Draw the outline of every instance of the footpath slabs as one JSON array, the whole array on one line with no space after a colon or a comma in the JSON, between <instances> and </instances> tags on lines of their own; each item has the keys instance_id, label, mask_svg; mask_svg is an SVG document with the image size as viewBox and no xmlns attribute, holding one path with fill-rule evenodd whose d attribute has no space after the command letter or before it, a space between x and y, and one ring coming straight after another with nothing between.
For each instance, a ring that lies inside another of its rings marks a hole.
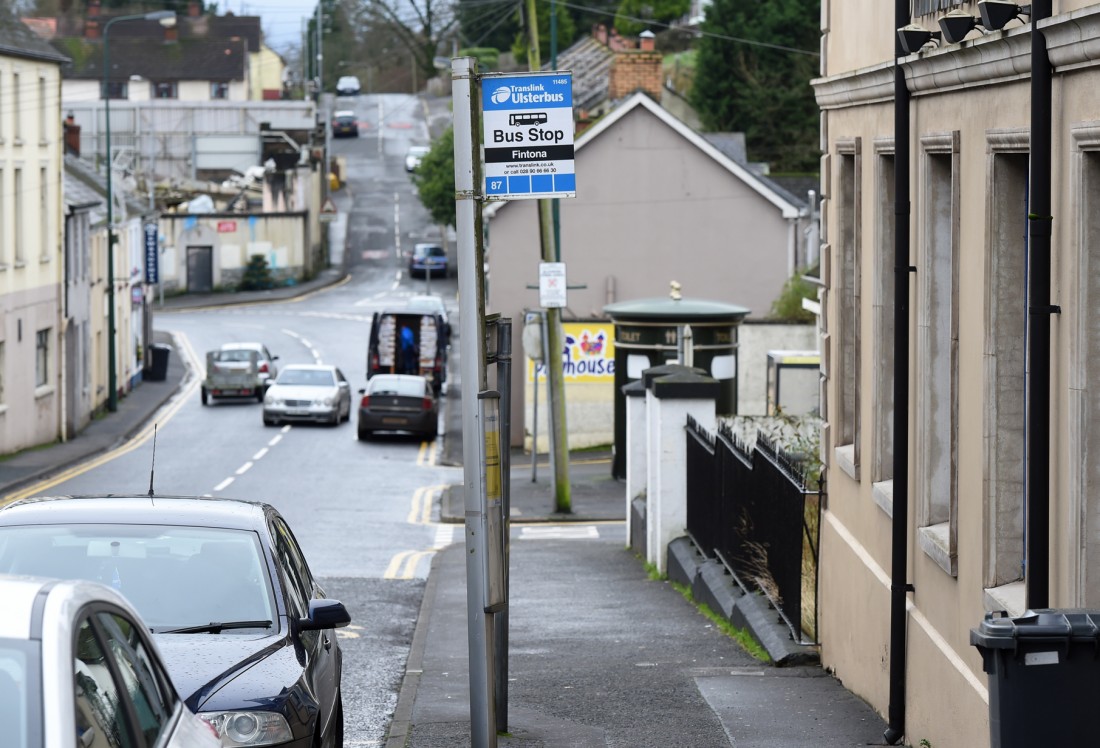
<instances>
[{"instance_id":1,"label":"footpath slabs","mask_svg":"<svg viewBox=\"0 0 1100 748\"><path fill-rule=\"evenodd\" d=\"M502 200L576 197L574 158L574 124L572 106L572 74L568 71L551 71L542 73L508 74L485 74L481 79L485 165L484 193L487 200Z\"/></svg>"}]
</instances>

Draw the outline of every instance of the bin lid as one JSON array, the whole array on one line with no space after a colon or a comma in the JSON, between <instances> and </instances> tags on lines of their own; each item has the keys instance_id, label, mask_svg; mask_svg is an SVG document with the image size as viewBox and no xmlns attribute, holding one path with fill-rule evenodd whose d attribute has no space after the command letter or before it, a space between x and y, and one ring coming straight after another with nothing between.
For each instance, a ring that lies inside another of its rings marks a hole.
<instances>
[{"instance_id":1,"label":"bin lid","mask_svg":"<svg viewBox=\"0 0 1100 748\"><path fill-rule=\"evenodd\" d=\"M1027 611L1020 617L998 617L988 614L977 628L970 630L970 645L992 649L1015 649L1022 643L1089 642L1100 645L1100 610L1068 609L1037 609Z\"/></svg>"}]
</instances>

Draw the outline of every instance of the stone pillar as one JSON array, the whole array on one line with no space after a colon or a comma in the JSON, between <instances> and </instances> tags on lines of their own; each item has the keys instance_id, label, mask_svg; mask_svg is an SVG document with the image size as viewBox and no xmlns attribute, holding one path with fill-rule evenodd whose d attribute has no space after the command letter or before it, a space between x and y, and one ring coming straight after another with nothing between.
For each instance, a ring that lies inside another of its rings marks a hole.
<instances>
[{"instance_id":1,"label":"stone pillar","mask_svg":"<svg viewBox=\"0 0 1100 748\"><path fill-rule=\"evenodd\" d=\"M641 380L646 388L646 414L647 428L646 559L662 574L667 573L667 547L673 540L684 535L687 529L686 442L685 425L690 414L702 428L714 431L719 382L698 369L675 364L646 369Z\"/></svg>"},{"instance_id":2,"label":"stone pillar","mask_svg":"<svg viewBox=\"0 0 1100 748\"><path fill-rule=\"evenodd\" d=\"M646 451L647 447L646 392L643 382L639 379L622 387L626 405L626 489L625 493L626 511L626 536L629 544L635 551L644 553L645 548L634 543L633 506L636 499L644 503L646 492Z\"/></svg>"}]
</instances>

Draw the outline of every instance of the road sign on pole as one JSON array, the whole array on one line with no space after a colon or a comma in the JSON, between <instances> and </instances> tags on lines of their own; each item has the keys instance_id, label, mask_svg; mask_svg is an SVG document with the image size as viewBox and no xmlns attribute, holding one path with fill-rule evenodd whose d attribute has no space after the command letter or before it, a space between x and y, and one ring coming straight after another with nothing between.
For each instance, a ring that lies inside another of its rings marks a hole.
<instances>
[{"instance_id":1,"label":"road sign on pole","mask_svg":"<svg viewBox=\"0 0 1100 748\"><path fill-rule=\"evenodd\" d=\"M483 187L486 201L576 196L574 157L574 125L572 105L572 73L568 71L549 71L540 73L504 74L489 74L482 76L482 100L485 162Z\"/></svg>"},{"instance_id":2,"label":"road sign on pole","mask_svg":"<svg viewBox=\"0 0 1100 748\"><path fill-rule=\"evenodd\" d=\"M566 293L567 289L565 264L558 262L542 262L539 266L539 291L540 305L544 308L564 308L567 304Z\"/></svg>"}]
</instances>

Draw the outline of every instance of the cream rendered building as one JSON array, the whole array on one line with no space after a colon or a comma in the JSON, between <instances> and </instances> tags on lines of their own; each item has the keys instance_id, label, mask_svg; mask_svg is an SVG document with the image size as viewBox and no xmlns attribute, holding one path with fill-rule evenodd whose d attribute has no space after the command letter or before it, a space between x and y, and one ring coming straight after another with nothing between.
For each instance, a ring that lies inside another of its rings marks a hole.
<instances>
[{"instance_id":1,"label":"cream rendered building","mask_svg":"<svg viewBox=\"0 0 1100 748\"><path fill-rule=\"evenodd\" d=\"M63 413L61 348L63 336L59 289L62 275L62 147L60 101L60 66L66 59L34 34L5 9L0 11L0 455L56 440L60 436Z\"/></svg>"},{"instance_id":2,"label":"cream rendered building","mask_svg":"<svg viewBox=\"0 0 1100 748\"><path fill-rule=\"evenodd\" d=\"M1028 206L1032 132L1031 19L1026 14L995 31L977 28L955 43L944 38L900 58L909 100L909 137L900 145L895 138L894 56L897 29L907 20L932 32L950 10L979 17L978 3L946 0L822 0L822 77L813 82L822 116L824 402L828 500L821 522L819 610L822 660L850 689L878 709L903 733L906 745L989 746L989 682L969 633L990 610L1017 616L1029 607L1099 607L1100 603L1100 240L1100 60L1100 4L1055 0L1050 17L1039 21L1052 71L1050 130L1050 194L1051 226L1050 308L1032 311L1050 331L1050 357L1032 358L1031 370L1050 368L1050 396L1032 400L1031 424L1049 414L1049 445L1028 441L1028 375L1027 294ZM895 236L895 176L907 144L908 160L908 310L902 340L908 335L907 402L908 427L899 446L909 476L904 486L893 486ZM1049 489L1031 492L1032 516L1049 516L1048 549L1025 539L1026 468L1037 472L1049 454ZM891 584L912 584L895 620L905 651L891 652ZM896 520L905 540L905 579L892 579L892 532ZM905 517L893 517L898 495L907 501ZM903 685L901 701L890 685ZM1048 599L1037 591L1049 581Z\"/></svg>"}]
</instances>

